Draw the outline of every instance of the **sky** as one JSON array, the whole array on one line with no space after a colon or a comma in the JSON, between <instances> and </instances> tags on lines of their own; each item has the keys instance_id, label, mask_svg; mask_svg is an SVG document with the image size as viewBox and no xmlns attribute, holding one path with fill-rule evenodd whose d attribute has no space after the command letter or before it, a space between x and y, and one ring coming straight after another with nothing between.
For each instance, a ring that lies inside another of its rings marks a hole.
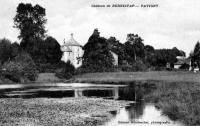
<instances>
[{"instance_id":1,"label":"sky","mask_svg":"<svg viewBox=\"0 0 200 126\"><path fill-rule=\"evenodd\" d=\"M5 37L9 39L13 42L15 41L20 42L17 37L20 31L12 27L14 26L13 19L16 14L16 9L18 4L22 2L25 3L39 4L46 9L47 24L45 25L47 30L47 35L55 37L62 46L63 40L67 40L70 38L70 34L73 33L76 40L82 45L86 44L93 31L96 28L98 28L100 35L106 38L112 36L116 37L122 44L126 41L126 37L128 33L138 34L140 36L144 39L144 45L152 45L155 49L162 48L171 48L176 47L186 52L187 55L192 51L197 41L200 40L200 0L132 0L53 0L0 0L0 39ZM103 8L91 7L92 4L134 4L138 6L142 4L158 4L158 7L154 8L131 7L129 8Z\"/></svg>"}]
</instances>

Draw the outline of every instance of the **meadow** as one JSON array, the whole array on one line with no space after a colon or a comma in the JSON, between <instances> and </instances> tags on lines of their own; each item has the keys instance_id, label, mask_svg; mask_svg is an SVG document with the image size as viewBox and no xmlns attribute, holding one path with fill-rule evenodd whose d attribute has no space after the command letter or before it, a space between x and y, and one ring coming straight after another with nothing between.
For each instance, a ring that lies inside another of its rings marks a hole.
<instances>
[{"instance_id":1,"label":"meadow","mask_svg":"<svg viewBox=\"0 0 200 126\"><path fill-rule=\"evenodd\" d=\"M93 83L111 83L122 84L122 83L131 85L135 84L139 86L150 88L153 87L150 92L148 88L148 93L145 93L144 98L146 102L150 102L154 103L157 108L162 109L164 115L168 116L173 120L178 120L184 123L189 126L200 126L200 74L186 71L162 71L160 72L132 72L126 73L122 72L116 73L90 73L76 76L75 79L76 82Z\"/></svg>"},{"instance_id":2,"label":"meadow","mask_svg":"<svg viewBox=\"0 0 200 126\"><path fill-rule=\"evenodd\" d=\"M73 80L73 82L88 83L113 83L117 84L133 82L138 81L136 82L156 81L175 82L200 82L200 73L195 73L187 71L152 71L148 72L114 72L96 73L88 73L80 75L76 75Z\"/></svg>"}]
</instances>

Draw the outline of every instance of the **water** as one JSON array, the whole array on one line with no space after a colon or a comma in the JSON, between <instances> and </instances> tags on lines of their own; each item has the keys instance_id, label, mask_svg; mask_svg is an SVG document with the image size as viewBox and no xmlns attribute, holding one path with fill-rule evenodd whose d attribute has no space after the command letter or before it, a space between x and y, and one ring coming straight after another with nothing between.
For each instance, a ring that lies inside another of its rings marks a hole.
<instances>
[{"instance_id":1,"label":"water","mask_svg":"<svg viewBox=\"0 0 200 126\"><path fill-rule=\"evenodd\" d=\"M171 121L166 115L162 115L162 111L155 108L153 104L148 104L143 101L143 94L149 91L143 89L145 88L133 86L117 85L102 85L86 84L74 83L70 84L60 83L56 83L54 84L35 84L13 85L0 85L0 98L52 98L75 97L99 97L107 99L123 100L134 101L130 105L120 109L119 111L114 111L110 112L112 116L111 120L105 123L103 126L133 126L131 125L138 126L161 126L159 125L168 126L183 126L183 124L177 121Z\"/></svg>"},{"instance_id":2,"label":"water","mask_svg":"<svg viewBox=\"0 0 200 126\"><path fill-rule=\"evenodd\" d=\"M138 104L133 104L130 106L128 106L119 110L118 112L114 112L117 114L113 114L114 117L108 122L107 122L102 126L184 126L181 122L175 121L170 120L167 116L162 115L162 111L155 108L156 107L152 104L136 103Z\"/></svg>"}]
</instances>

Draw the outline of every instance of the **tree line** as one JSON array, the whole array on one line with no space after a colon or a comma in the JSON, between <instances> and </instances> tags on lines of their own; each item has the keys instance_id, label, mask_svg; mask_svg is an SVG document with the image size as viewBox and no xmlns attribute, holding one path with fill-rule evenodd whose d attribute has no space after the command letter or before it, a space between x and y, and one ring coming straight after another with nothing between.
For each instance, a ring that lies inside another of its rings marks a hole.
<instances>
[{"instance_id":1,"label":"tree line","mask_svg":"<svg viewBox=\"0 0 200 126\"><path fill-rule=\"evenodd\" d=\"M101 36L99 31L96 28L89 38L87 43L83 46L84 54L82 58L83 64L79 69L75 70L73 66L70 62L65 63L60 60L63 54L60 49L60 45L57 40L53 37L46 34L47 30L45 29L45 25L47 21L46 16L46 9L37 4L34 6L28 3L20 3L16 10L16 14L14 18L14 27L17 28L20 32L18 37L21 43L13 43L9 40L5 38L0 40L0 68L1 66L0 75L1 77L5 77L18 82L29 80L35 80L39 72L55 72L57 76L66 78L70 77L76 73L93 72L118 71L138 71L150 69L155 70L166 66L166 63L175 64L173 63L177 62L176 56L185 56L185 51L180 50L175 47L171 49L154 49L154 47L150 45L145 45L142 37L137 34L132 34L134 33L127 34L127 38L125 43L120 42L117 38L111 37L107 39ZM195 48L194 52L191 56L194 62L199 65L200 47L199 43ZM118 55L118 62L120 64L116 67L113 63L114 59L111 53L112 51Z\"/></svg>"},{"instance_id":2,"label":"tree line","mask_svg":"<svg viewBox=\"0 0 200 126\"><path fill-rule=\"evenodd\" d=\"M119 68L123 71L137 71L146 70L150 68L151 69L155 70L166 66L167 62L173 65L177 60L176 56L185 56L185 52L181 50L180 50L175 47L171 49L154 49L154 47L150 45L146 45L142 42L145 41L137 34L127 34L127 38L125 43L123 44L118 40L114 37L111 37L107 39L103 37L100 36L100 32L96 28L93 33L88 40L88 41L84 46L83 48L85 52L83 56L83 62L82 71L87 72L97 72L110 71L117 70L112 62L114 60L111 54L111 51L117 54L118 56L118 61L119 65L118 68Z\"/></svg>"}]
</instances>

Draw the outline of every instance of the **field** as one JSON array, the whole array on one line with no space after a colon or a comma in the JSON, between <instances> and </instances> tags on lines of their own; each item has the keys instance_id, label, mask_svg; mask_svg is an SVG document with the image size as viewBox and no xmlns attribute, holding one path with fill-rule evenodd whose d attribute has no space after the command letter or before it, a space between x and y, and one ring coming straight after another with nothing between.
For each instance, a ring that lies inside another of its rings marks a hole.
<instances>
[{"instance_id":1,"label":"field","mask_svg":"<svg viewBox=\"0 0 200 126\"><path fill-rule=\"evenodd\" d=\"M156 71L154 72L121 72L97 73L91 73L80 75L75 76L74 78L74 82L93 83L122 83L138 81L150 81L148 80L156 81L175 82L200 82L200 73L196 73L185 71L184 72L178 71L162 71L158 72Z\"/></svg>"}]
</instances>

